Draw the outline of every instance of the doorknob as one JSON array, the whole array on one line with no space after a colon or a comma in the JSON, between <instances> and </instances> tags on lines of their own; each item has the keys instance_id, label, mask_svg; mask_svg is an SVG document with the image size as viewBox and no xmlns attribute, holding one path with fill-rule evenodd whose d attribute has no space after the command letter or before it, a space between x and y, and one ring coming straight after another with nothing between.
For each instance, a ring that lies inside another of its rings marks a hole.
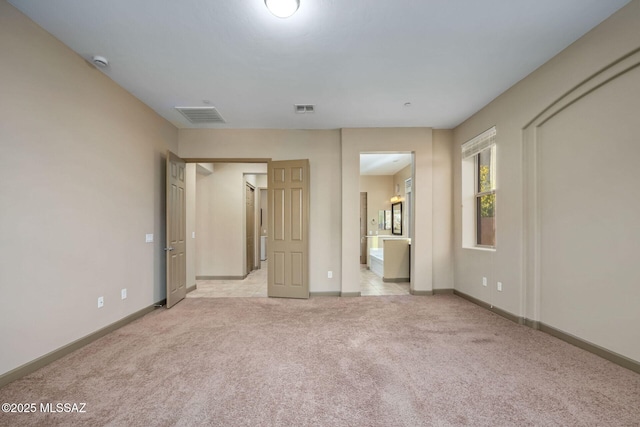
<instances>
[{"instance_id":1,"label":"doorknob","mask_svg":"<svg viewBox=\"0 0 640 427\"><path fill-rule=\"evenodd\" d=\"M172 251L175 249L172 247L167 247L163 249L166 251Z\"/></svg>"}]
</instances>

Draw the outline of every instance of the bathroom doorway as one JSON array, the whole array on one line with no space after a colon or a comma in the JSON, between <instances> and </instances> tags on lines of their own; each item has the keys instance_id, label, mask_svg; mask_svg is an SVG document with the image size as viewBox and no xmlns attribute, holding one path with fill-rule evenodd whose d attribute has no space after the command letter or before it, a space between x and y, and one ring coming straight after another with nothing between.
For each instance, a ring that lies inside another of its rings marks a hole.
<instances>
[{"instance_id":1,"label":"bathroom doorway","mask_svg":"<svg viewBox=\"0 0 640 427\"><path fill-rule=\"evenodd\" d=\"M413 193L410 187L414 173L413 153L408 152L362 152L360 156L360 217L361 232L360 281L360 292L363 296L386 295L408 295L411 281L410 256L412 231L410 226L413 213Z\"/></svg>"}]
</instances>

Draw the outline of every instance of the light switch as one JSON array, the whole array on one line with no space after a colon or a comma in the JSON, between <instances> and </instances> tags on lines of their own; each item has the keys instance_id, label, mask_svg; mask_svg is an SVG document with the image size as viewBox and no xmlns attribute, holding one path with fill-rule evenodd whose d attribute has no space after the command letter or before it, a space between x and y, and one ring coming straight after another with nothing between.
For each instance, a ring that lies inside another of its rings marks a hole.
<instances>
[{"instance_id":1,"label":"light switch","mask_svg":"<svg viewBox=\"0 0 640 427\"><path fill-rule=\"evenodd\" d=\"M195 231L193 231L192 234L192 239L195 239Z\"/></svg>"},{"instance_id":2,"label":"light switch","mask_svg":"<svg viewBox=\"0 0 640 427\"><path fill-rule=\"evenodd\" d=\"M153 234L146 234L145 241L147 243L152 243L153 241Z\"/></svg>"}]
</instances>

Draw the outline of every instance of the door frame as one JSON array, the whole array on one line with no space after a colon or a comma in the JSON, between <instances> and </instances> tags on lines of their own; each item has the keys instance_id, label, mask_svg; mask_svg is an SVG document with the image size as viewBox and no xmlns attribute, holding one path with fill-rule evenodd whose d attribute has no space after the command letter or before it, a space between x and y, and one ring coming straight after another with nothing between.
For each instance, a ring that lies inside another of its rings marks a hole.
<instances>
[{"instance_id":1,"label":"door frame","mask_svg":"<svg viewBox=\"0 0 640 427\"><path fill-rule=\"evenodd\" d=\"M203 158L183 157L182 159L186 164L207 163L256 163L268 164L271 158L220 158L217 157L213 158ZM244 269L246 269L246 228L244 232L245 248L242 253ZM187 263L191 261L195 254L187 252L186 256L187 258ZM243 181L243 192L246 187L246 178ZM243 205L243 216L245 213L245 208ZM254 246L258 247L255 241L254 239ZM247 218L242 218L245 223ZM268 260L267 261L267 268L269 267ZM258 261L258 266L261 264ZM258 187L253 186L257 189Z\"/></svg>"},{"instance_id":2,"label":"door frame","mask_svg":"<svg viewBox=\"0 0 640 427\"><path fill-rule=\"evenodd\" d=\"M262 269L261 246L262 228L266 227L266 223L263 227L261 212L262 200L262 190L267 190L268 187L256 187L257 192L256 195L257 199L256 214L256 223L255 227L256 233L256 242L260 242L260 244L256 243L256 269ZM265 196L265 201L269 202L268 201L268 196ZM268 211L268 205L266 209Z\"/></svg>"},{"instance_id":3,"label":"door frame","mask_svg":"<svg viewBox=\"0 0 640 427\"><path fill-rule=\"evenodd\" d=\"M248 182L245 173L244 178L245 201L244 206L244 222L245 226L244 231L245 248L244 259L244 264L247 271L245 271L247 277L254 270L256 269L256 261L255 257L257 244L256 241L256 234L255 230L256 222L256 199L257 195L255 186ZM250 215L252 215L253 235L253 241L252 250L253 254L250 253L247 243L249 237L248 220ZM247 208L246 197L246 192L249 188L253 193L253 213L250 213ZM249 265L250 258L253 262Z\"/></svg>"},{"instance_id":4,"label":"door frame","mask_svg":"<svg viewBox=\"0 0 640 427\"><path fill-rule=\"evenodd\" d=\"M378 154L388 154L390 155L400 153L411 154L411 170L412 190L409 197L411 197L409 217L409 232L407 237L411 240L411 253L409 262L410 280L410 293L414 295L423 295L422 291L415 291L416 276L414 272L416 271L415 264L416 260L415 251L416 243L419 239L415 239L415 210L416 212L415 193L413 190L413 186L416 180L416 174L417 152L414 150L386 150L366 149L362 146L357 152L358 163L361 154L373 153ZM361 192L359 184L357 187L357 193L347 192L353 195L354 199L360 200L359 196ZM345 210L345 202L344 198L347 193L343 190L343 226L344 228ZM349 293L350 297L353 294L360 294L360 290ZM360 169L358 166L358 178L360 175ZM344 250L344 242L345 236L343 236L343 252ZM343 285L344 281L344 266L343 268Z\"/></svg>"},{"instance_id":5,"label":"door frame","mask_svg":"<svg viewBox=\"0 0 640 427\"><path fill-rule=\"evenodd\" d=\"M360 191L360 258L360 265L368 265L368 244L367 240L368 230L368 193Z\"/></svg>"}]
</instances>

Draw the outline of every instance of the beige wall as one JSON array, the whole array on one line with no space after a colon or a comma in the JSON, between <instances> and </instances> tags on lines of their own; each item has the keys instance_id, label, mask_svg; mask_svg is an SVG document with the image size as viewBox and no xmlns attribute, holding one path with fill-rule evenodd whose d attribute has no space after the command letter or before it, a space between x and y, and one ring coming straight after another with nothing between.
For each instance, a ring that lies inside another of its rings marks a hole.
<instances>
[{"instance_id":1,"label":"beige wall","mask_svg":"<svg viewBox=\"0 0 640 427\"><path fill-rule=\"evenodd\" d=\"M198 175L196 186L196 246L195 250L196 266L195 276L212 276L241 277L245 275L246 258L245 181L255 186L257 182L256 173L266 173L266 163L215 163L212 174L206 175Z\"/></svg>"},{"instance_id":2,"label":"beige wall","mask_svg":"<svg viewBox=\"0 0 640 427\"><path fill-rule=\"evenodd\" d=\"M636 214L640 209L640 197L637 184L640 180L640 170L635 163L640 154L636 128L640 95L639 53L628 55L640 47L640 0L635 0L455 129L454 135L455 288L514 314L543 323L640 362L640 311L637 304L640 299L640 275L636 262L640 247L640 231ZM460 149L462 143L494 125L497 129L497 251L485 252L461 248ZM482 276L489 277L489 287L481 286ZM503 292L497 292L495 284L503 281Z\"/></svg>"},{"instance_id":3,"label":"beige wall","mask_svg":"<svg viewBox=\"0 0 640 427\"><path fill-rule=\"evenodd\" d=\"M432 253L434 269L433 274L433 289L454 289L454 270L453 221L453 160L454 156L453 131L447 130L433 129L433 242Z\"/></svg>"},{"instance_id":4,"label":"beige wall","mask_svg":"<svg viewBox=\"0 0 640 427\"><path fill-rule=\"evenodd\" d=\"M403 151L415 153L416 176L414 186L416 193L415 216L422 218L415 226L416 237L412 247L412 255L421 260L414 268L412 289L419 292L430 292L433 288L434 280L440 272L443 279L436 287L452 288L451 258L438 258L438 266L432 267L433 245L445 245L441 255L446 254L450 246L450 228L439 233L440 241L432 241L434 214L439 230L450 225L450 197L439 192L439 210L433 210L433 177L446 182L451 173L450 156L450 141L446 132L438 132L438 149L434 152L441 156L437 166L433 168L432 130L428 128L390 128L384 129L304 130L238 130L184 129L179 131L180 156L187 158L270 158L276 160L309 158L311 166L310 270L310 292L342 292L348 294L359 293L359 226L359 156L362 151ZM327 271L333 271L333 279L327 278Z\"/></svg>"},{"instance_id":5,"label":"beige wall","mask_svg":"<svg viewBox=\"0 0 640 427\"><path fill-rule=\"evenodd\" d=\"M9 371L115 322L164 298L164 205L165 153L167 149L177 151L177 130L87 62L4 1L0 0L0 143L2 152L0 174L3 184L0 188L0 278L3 294L0 304L2 345L0 356L0 374ZM154 243L144 243L147 232L154 234ZM128 299L120 300L121 288L128 288ZM105 306L97 309L98 296L104 296Z\"/></svg>"},{"instance_id":6,"label":"beige wall","mask_svg":"<svg viewBox=\"0 0 640 427\"><path fill-rule=\"evenodd\" d=\"M310 253L310 292L340 292L340 274L341 255L340 239L341 231L339 198L340 192L340 132L335 130L304 131L300 130L225 130L203 129L181 129L179 133L180 156L187 158L270 158L274 160L309 159L311 172ZM327 278L327 271L334 271L333 279Z\"/></svg>"},{"instance_id":7,"label":"beige wall","mask_svg":"<svg viewBox=\"0 0 640 427\"><path fill-rule=\"evenodd\" d=\"M360 192L367 192L367 231L369 235L390 235L392 230L381 230L378 226L379 210L391 210L391 205L390 200L393 195L393 176L389 175L362 175L360 178Z\"/></svg>"}]
</instances>

